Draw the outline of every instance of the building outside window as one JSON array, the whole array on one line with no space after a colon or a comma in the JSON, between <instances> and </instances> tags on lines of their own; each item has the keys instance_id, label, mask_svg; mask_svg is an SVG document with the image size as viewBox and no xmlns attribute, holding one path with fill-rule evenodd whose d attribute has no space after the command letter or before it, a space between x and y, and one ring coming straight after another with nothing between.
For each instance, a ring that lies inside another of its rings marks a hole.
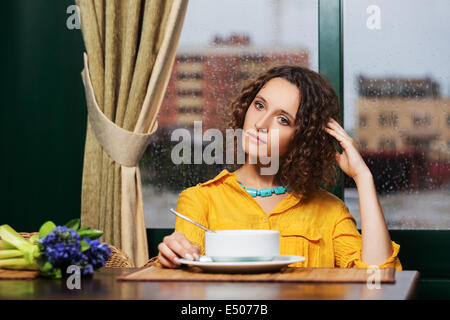
<instances>
[{"instance_id":1,"label":"building outside window","mask_svg":"<svg viewBox=\"0 0 450 320\"><path fill-rule=\"evenodd\" d=\"M368 147L360 152L372 172L382 208L389 228L394 229L450 229L450 198L448 194L450 187L450 149L448 143L450 139L450 117L448 111L450 107L450 71L442 67L450 65L449 44L440 30L450 29L450 23L447 16L450 11L450 2L443 0L434 0L432 6L424 7L422 1L410 0L391 1L385 0L347 0L343 2L344 102L344 128L358 141L364 141ZM346 179L345 197L347 205L358 221L359 204L352 180ZM367 117L368 126L361 126L361 116Z\"/></svg>"}]
</instances>

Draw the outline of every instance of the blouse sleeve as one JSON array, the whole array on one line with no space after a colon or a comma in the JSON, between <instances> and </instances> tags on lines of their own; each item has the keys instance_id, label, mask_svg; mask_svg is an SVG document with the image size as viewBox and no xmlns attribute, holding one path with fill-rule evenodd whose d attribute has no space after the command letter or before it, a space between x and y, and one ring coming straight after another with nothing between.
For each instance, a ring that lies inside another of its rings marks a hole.
<instances>
[{"instance_id":1,"label":"blouse sleeve","mask_svg":"<svg viewBox=\"0 0 450 320\"><path fill-rule=\"evenodd\" d=\"M356 223L353 217L350 213L347 206L343 204L340 215L336 223L333 235L333 242L335 254L335 266L342 268L369 268L370 266L364 263L361 258L362 248L362 237L356 227ZM398 257L400 246L392 240L392 254L385 262L377 267L382 268L393 267L397 270L402 270L402 266Z\"/></svg>"},{"instance_id":2,"label":"blouse sleeve","mask_svg":"<svg viewBox=\"0 0 450 320\"><path fill-rule=\"evenodd\" d=\"M207 220L208 206L207 199L199 192L197 185L184 190L179 194L176 211L207 227L209 227ZM187 221L176 216L175 223L175 231L183 233L189 241L197 245L201 248L201 255L204 255L204 230Z\"/></svg>"}]
</instances>

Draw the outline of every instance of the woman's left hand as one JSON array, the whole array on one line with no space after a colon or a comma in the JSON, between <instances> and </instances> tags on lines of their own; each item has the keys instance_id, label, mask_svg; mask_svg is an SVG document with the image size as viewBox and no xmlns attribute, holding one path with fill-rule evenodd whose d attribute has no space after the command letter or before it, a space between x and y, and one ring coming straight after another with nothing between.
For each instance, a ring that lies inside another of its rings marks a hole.
<instances>
[{"instance_id":1,"label":"woman's left hand","mask_svg":"<svg viewBox=\"0 0 450 320\"><path fill-rule=\"evenodd\" d=\"M354 141L345 131L339 124L337 121L332 118L331 119L327 126L324 130L338 141L342 149L342 155L337 150L335 157L336 161L343 172L349 176L354 179L364 174L371 173L360 154Z\"/></svg>"}]
</instances>

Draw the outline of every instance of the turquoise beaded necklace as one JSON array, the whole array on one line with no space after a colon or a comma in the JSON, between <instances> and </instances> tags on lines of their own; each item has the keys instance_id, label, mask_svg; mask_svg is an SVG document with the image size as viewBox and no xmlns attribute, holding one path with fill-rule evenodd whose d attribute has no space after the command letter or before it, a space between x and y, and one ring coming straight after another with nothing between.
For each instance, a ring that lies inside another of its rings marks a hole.
<instances>
[{"instance_id":1,"label":"turquoise beaded necklace","mask_svg":"<svg viewBox=\"0 0 450 320\"><path fill-rule=\"evenodd\" d=\"M262 189L247 188L241 184L239 183L240 186L245 190L253 197L259 196L263 197L267 197L272 195L273 194L282 194L291 190L291 188L290 187L278 186L271 188L260 188Z\"/></svg>"}]
</instances>

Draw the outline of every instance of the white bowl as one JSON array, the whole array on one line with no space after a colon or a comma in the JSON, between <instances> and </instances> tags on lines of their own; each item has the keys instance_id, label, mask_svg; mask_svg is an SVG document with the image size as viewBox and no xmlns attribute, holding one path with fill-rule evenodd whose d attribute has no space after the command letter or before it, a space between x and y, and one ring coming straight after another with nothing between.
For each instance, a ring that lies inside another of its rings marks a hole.
<instances>
[{"instance_id":1,"label":"white bowl","mask_svg":"<svg viewBox=\"0 0 450 320\"><path fill-rule=\"evenodd\" d=\"M280 254L280 235L279 231L273 230L266 230L253 229L249 230L221 230L214 232L205 232L205 255L209 257L214 261L218 262L241 261L270 261Z\"/></svg>"}]
</instances>

